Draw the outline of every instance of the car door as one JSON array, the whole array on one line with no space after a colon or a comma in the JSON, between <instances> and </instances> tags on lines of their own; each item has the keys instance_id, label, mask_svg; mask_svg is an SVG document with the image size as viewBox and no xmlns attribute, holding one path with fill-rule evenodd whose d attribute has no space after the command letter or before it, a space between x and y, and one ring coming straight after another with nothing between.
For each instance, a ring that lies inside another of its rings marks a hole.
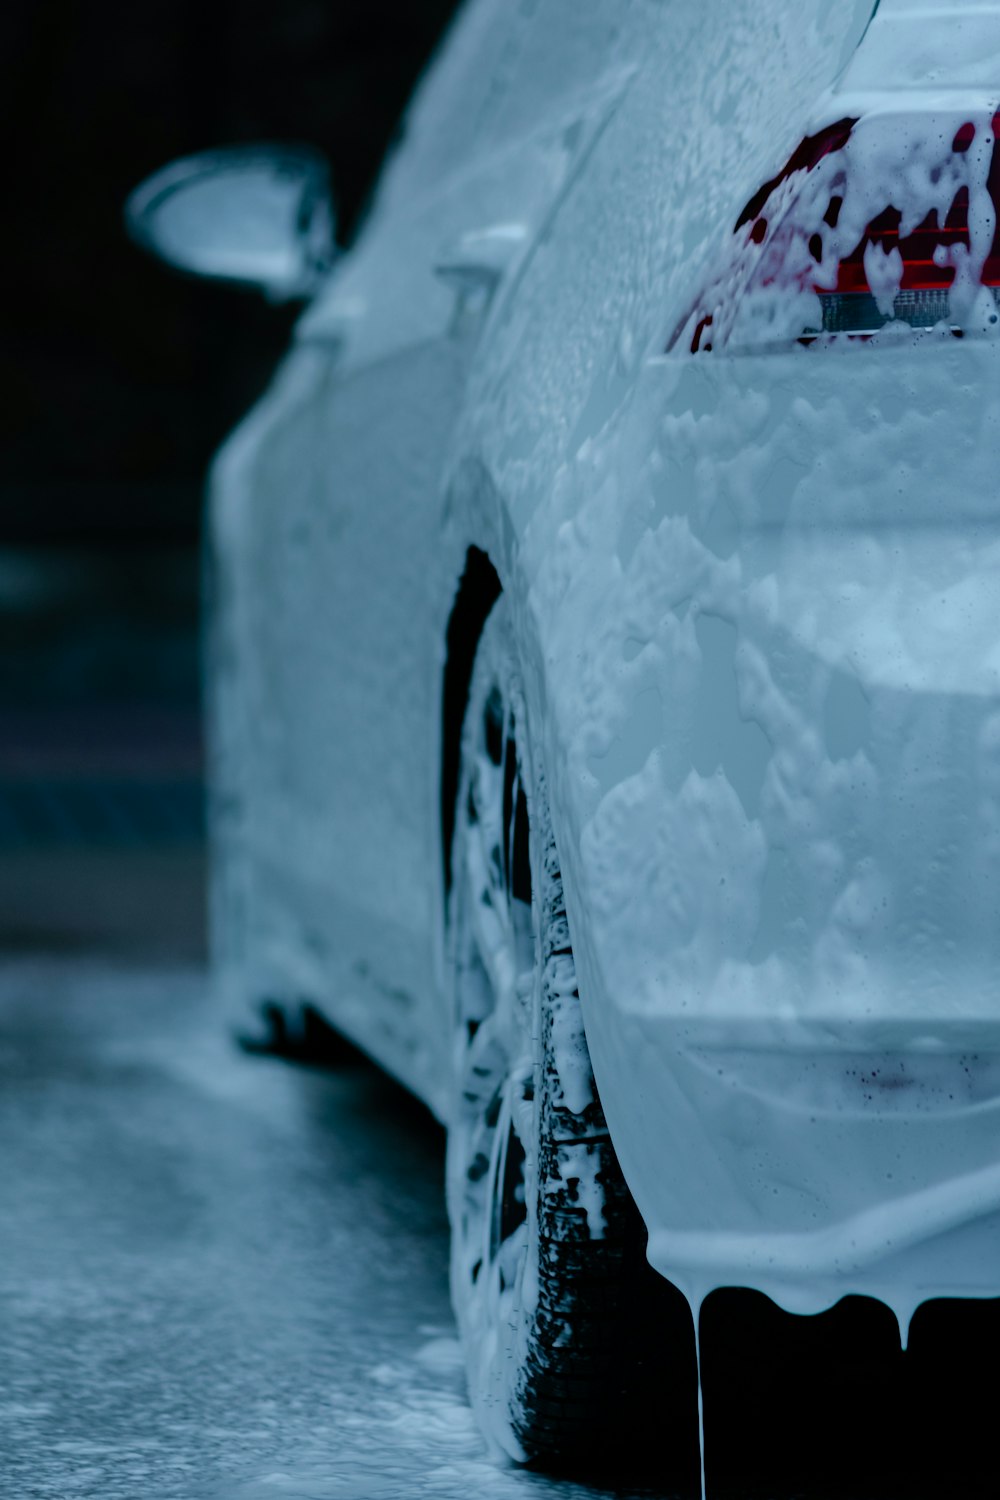
<instances>
[{"instance_id":1,"label":"car door","mask_svg":"<svg viewBox=\"0 0 1000 1500\"><path fill-rule=\"evenodd\" d=\"M241 695L248 761L246 836L252 887L251 937L259 987L308 999L437 1107L443 1109L440 919L439 729L442 658L448 616L463 558L442 553L442 477L470 366L496 300L507 295L614 106L623 80L615 79L578 101L564 101L521 139L503 143L416 198L394 193L302 323L285 374L220 462L218 490L240 490L228 547L239 553Z\"/></svg>"}]
</instances>

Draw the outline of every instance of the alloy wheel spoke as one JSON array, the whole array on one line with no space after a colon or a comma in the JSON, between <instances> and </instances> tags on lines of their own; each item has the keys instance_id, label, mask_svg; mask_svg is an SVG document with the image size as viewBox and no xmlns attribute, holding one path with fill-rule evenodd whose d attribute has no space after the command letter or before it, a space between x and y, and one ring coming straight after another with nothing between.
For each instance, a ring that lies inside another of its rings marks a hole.
<instances>
[{"instance_id":1,"label":"alloy wheel spoke","mask_svg":"<svg viewBox=\"0 0 1000 1500\"><path fill-rule=\"evenodd\" d=\"M462 1094L460 1104L465 1140L460 1187L464 1233L461 1258L467 1280L488 1303L516 1285L527 1244L527 1197L534 1125L534 1079L532 1024L535 958L533 914L527 856L527 809L511 711L502 692L503 673L488 665L472 691L481 708L471 707L467 776L459 808L463 855L456 869L460 893L457 921Z\"/></svg>"}]
</instances>

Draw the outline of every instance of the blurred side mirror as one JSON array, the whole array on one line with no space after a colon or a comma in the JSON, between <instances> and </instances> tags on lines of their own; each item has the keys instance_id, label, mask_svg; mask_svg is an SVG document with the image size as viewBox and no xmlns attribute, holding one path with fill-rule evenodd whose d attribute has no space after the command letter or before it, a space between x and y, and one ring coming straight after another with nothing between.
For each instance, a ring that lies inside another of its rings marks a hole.
<instances>
[{"instance_id":1,"label":"blurred side mirror","mask_svg":"<svg viewBox=\"0 0 1000 1500\"><path fill-rule=\"evenodd\" d=\"M335 223L327 163L320 153L303 146L258 145L208 151L173 162L152 175L131 193L125 205L125 224L132 239L144 249L177 268L191 274L255 287L274 301L310 297L335 258Z\"/></svg>"}]
</instances>

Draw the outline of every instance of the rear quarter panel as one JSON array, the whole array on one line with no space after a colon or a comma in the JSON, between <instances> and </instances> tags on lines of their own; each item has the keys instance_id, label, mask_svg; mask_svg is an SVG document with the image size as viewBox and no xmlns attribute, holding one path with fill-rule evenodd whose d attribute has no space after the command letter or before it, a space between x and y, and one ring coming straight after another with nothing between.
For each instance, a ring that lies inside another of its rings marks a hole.
<instances>
[{"instance_id":1,"label":"rear quarter panel","mask_svg":"<svg viewBox=\"0 0 1000 1500\"><path fill-rule=\"evenodd\" d=\"M543 743L595 1072L623 1167L651 1231L738 1226L763 1214L774 1231L796 1233L921 1186L919 1152L891 1189L879 1152L808 1159L766 1160L751 1120L701 1113L671 1061L701 1020L775 1024L781 1047L823 1033L837 1045L873 1017L887 1024L860 1044L876 1050L973 1030L995 1014L1000 875L996 759L1000 639L991 602L998 597L1000 424L997 347L932 333L881 346L723 358L709 368L662 352L748 197L785 162L848 63L872 16L869 5L633 6L623 59L636 65L630 88L517 292L500 310L468 404L456 488L473 466L503 509L503 572L519 621L531 712ZM954 1136L933 1171L961 1171L990 1149L989 1134Z\"/></svg>"}]
</instances>

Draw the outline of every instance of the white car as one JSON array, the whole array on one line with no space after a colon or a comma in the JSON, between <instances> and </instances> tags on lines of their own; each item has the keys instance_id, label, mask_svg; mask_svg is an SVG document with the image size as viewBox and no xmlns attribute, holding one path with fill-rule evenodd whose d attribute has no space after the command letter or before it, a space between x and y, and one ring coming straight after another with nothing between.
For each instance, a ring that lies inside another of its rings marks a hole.
<instances>
[{"instance_id":1,"label":"white car","mask_svg":"<svg viewBox=\"0 0 1000 1500\"><path fill-rule=\"evenodd\" d=\"M170 168L132 201L135 232L183 266L312 297L279 377L220 453L212 476L210 684L214 937L220 989L237 1009L277 996L293 1030L311 1006L425 1100L447 1126L453 1288L475 1405L494 1439L520 1459L589 1452L639 1412L652 1364L687 1360L691 1320L657 1323L650 1310L665 1277L697 1308L713 1286L756 1287L791 1311L819 1311L852 1291L884 1300L906 1324L924 1299L1000 1295L1000 151L1000 0L672 0L470 0L419 92L357 245L329 268L320 167L310 156L223 153Z\"/></svg>"}]
</instances>

